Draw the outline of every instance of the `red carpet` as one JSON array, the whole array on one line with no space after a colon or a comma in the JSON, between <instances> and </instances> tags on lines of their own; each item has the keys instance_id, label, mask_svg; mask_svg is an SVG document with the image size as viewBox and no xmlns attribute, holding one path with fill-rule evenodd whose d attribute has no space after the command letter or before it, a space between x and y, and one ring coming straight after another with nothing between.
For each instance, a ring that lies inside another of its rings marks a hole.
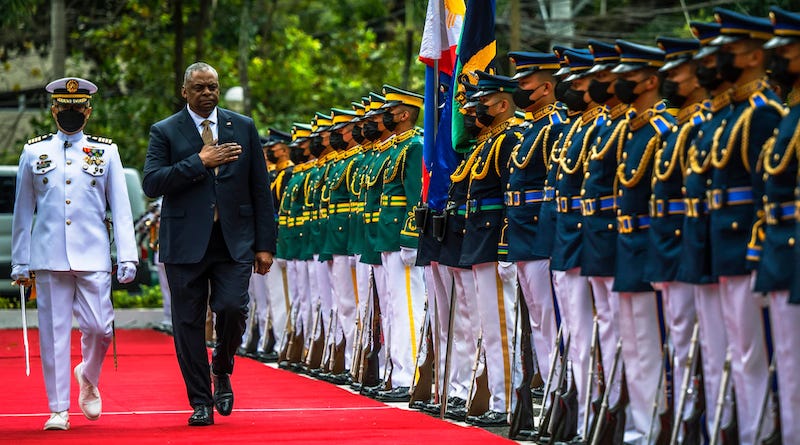
<instances>
[{"instance_id":1,"label":"red carpet","mask_svg":"<svg viewBox=\"0 0 800 445\"><path fill-rule=\"evenodd\" d=\"M3 383L4 400L0 404L0 438L4 443L25 444L57 441L61 444L89 444L113 440L113 445L124 445L206 443L216 440L226 444L278 443L283 444L366 444L370 445L456 443L460 445L515 443L478 428L464 427L435 419L424 414L398 409L349 392L333 385L269 367L249 359L238 358L232 380L236 400L233 414L229 417L215 416L215 426L189 428L186 424L190 412L171 337L149 330L117 331L118 367L115 371L111 349L105 362L100 387L103 403L103 416L95 423L86 419L77 406L77 383L72 379L70 418L70 431L41 431L42 426L49 415L38 350L38 331L29 331L31 350L31 376L26 378L22 332L18 330L0 330L0 379ZM72 366L80 360L80 332L72 331Z\"/></svg>"}]
</instances>

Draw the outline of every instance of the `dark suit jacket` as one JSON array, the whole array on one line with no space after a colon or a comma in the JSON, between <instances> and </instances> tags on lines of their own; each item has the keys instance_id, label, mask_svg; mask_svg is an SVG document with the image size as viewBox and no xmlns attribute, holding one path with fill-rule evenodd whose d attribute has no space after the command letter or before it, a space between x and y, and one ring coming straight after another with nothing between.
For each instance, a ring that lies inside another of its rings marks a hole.
<instances>
[{"instance_id":1,"label":"dark suit jacket","mask_svg":"<svg viewBox=\"0 0 800 445\"><path fill-rule=\"evenodd\" d=\"M214 206L218 207L219 219L226 243L232 259L238 262L252 262L256 251L276 252L276 226L267 170L258 134L252 119L218 107L218 143L236 142L242 146L242 153L236 161L221 165L216 178L212 170L204 167L198 155L203 145L202 139L186 107L177 113L153 125L151 129L144 170L143 189L149 197L163 196L159 240L159 257L164 263L187 264L199 262L206 251L213 224Z\"/></svg>"}]
</instances>

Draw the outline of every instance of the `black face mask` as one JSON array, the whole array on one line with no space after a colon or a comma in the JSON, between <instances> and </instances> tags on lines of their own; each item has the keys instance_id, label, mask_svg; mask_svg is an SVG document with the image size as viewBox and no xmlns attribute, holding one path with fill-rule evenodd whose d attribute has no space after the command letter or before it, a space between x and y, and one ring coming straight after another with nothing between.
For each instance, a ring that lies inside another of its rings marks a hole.
<instances>
[{"instance_id":1,"label":"black face mask","mask_svg":"<svg viewBox=\"0 0 800 445\"><path fill-rule=\"evenodd\" d=\"M588 103L584 99L584 91L580 91L569 88L564 94L563 101L567 106L569 110L577 112L583 111L588 108Z\"/></svg>"},{"instance_id":2,"label":"black face mask","mask_svg":"<svg viewBox=\"0 0 800 445\"><path fill-rule=\"evenodd\" d=\"M325 149L325 147L322 142L322 136L317 136L312 139L310 147L310 152L315 158L319 158Z\"/></svg>"},{"instance_id":3,"label":"black face mask","mask_svg":"<svg viewBox=\"0 0 800 445\"><path fill-rule=\"evenodd\" d=\"M477 117L474 115L465 115L463 119L465 129L471 137L476 137L480 133L481 129L477 124Z\"/></svg>"},{"instance_id":4,"label":"black face mask","mask_svg":"<svg viewBox=\"0 0 800 445\"><path fill-rule=\"evenodd\" d=\"M678 93L680 84L671 80L665 79L661 85L661 93L663 98L668 102L671 107L681 108L685 104L687 100L687 96L681 95Z\"/></svg>"},{"instance_id":5,"label":"black face mask","mask_svg":"<svg viewBox=\"0 0 800 445\"><path fill-rule=\"evenodd\" d=\"M490 127L494 121L495 116L488 113L488 106L484 104L480 103L476 105L476 116L479 123L485 127Z\"/></svg>"},{"instance_id":6,"label":"black face mask","mask_svg":"<svg viewBox=\"0 0 800 445\"><path fill-rule=\"evenodd\" d=\"M337 132L332 132L330 138L330 144L333 149L339 151L343 150L347 148L348 144L344 139L343 135Z\"/></svg>"},{"instance_id":7,"label":"black face mask","mask_svg":"<svg viewBox=\"0 0 800 445\"><path fill-rule=\"evenodd\" d=\"M362 127L357 125L353 129L351 134L356 143L361 144L366 140L362 132Z\"/></svg>"},{"instance_id":8,"label":"black face mask","mask_svg":"<svg viewBox=\"0 0 800 445\"><path fill-rule=\"evenodd\" d=\"M554 88L554 93L556 100L560 102L564 102L564 97L566 92L569 88L572 82L562 81L558 81Z\"/></svg>"},{"instance_id":9,"label":"black face mask","mask_svg":"<svg viewBox=\"0 0 800 445\"><path fill-rule=\"evenodd\" d=\"M63 131L68 133L72 133L76 132L82 128L86 121L86 117L83 113L70 108L70 109L59 111L56 116L58 124Z\"/></svg>"},{"instance_id":10,"label":"black face mask","mask_svg":"<svg viewBox=\"0 0 800 445\"><path fill-rule=\"evenodd\" d=\"M271 149L268 148L266 152L266 156L269 162L276 164L278 161L278 159Z\"/></svg>"},{"instance_id":11,"label":"black face mask","mask_svg":"<svg viewBox=\"0 0 800 445\"><path fill-rule=\"evenodd\" d=\"M592 79L589 86L588 90L590 97L593 101L597 103L602 104L606 102L611 99L614 95L608 92L611 82L601 82L596 79Z\"/></svg>"},{"instance_id":12,"label":"black face mask","mask_svg":"<svg viewBox=\"0 0 800 445\"><path fill-rule=\"evenodd\" d=\"M395 130L398 124L399 123L392 120L394 119L394 115L390 112L385 112L382 116L382 122L384 126L387 130L391 132Z\"/></svg>"},{"instance_id":13,"label":"black face mask","mask_svg":"<svg viewBox=\"0 0 800 445\"><path fill-rule=\"evenodd\" d=\"M794 85L800 76L800 74L789 72L788 69L791 60L774 54L769 64L770 78L781 85L786 89Z\"/></svg>"},{"instance_id":14,"label":"black face mask","mask_svg":"<svg viewBox=\"0 0 800 445\"><path fill-rule=\"evenodd\" d=\"M307 157L303 154L304 150L299 148L293 148L290 152L290 160L295 164L301 164L307 161Z\"/></svg>"},{"instance_id":15,"label":"black face mask","mask_svg":"<svg viewBox=\"0 0 800 445\"><path fill-rule=\"evenodd\" d=\"M617 79L615 85L615 94L620 101L626 104L631 104L636 101L636 100L641 94L633 92L640 82L642 81L638 82L629 80Z\"/></svg>"},{"instance_id":16,"label":"black face mask","mask_svg":"<svg viewBox=\"0 0 800 445\"><path fill-rule=\"evenodd\" d=\"M715 90L721 85L722 81L717 72L716 67L711 67L711 68L701 65L699 65L696 70L695 74L701 87L705 89L710 92Z\"/></svg>"},{"instance_id":17,"label":"black face mask","mask_svg":"<svg viewBox=\"0 0 800 445\"><path fill-rule=\"evenodd\" d=\"M515 90L512 94L513 100L516 106L524 110L533 105L537 101L542 98L531 100L529 96L540 88L546 84L540 84L540 85L530 90L523 89L519 88Z\"/></svg>"},{"instance_id":18,"label":"black face mask","mask_svg":"<svg viewBox=\"0 0 800 445\"><path fill-rule=\"evenodd\" d=\"M734 66L735 55L729 52L722 51L718 51L716 57L717 72L722 79L731 83L735 83L740 77L742 73L742 69Z\"/></svg>"},{"instance_id":19,"label":"black face mask","mask_svg":"<svg viewBox=\"0 0 800 445\"><path fill-rule=\"evenodd\" d=\"M378 127L378 123L374 121L369 121L364 124L363 133L367 140L374 142L379 140L382 134Z\"/></svg>"}]
</instances>

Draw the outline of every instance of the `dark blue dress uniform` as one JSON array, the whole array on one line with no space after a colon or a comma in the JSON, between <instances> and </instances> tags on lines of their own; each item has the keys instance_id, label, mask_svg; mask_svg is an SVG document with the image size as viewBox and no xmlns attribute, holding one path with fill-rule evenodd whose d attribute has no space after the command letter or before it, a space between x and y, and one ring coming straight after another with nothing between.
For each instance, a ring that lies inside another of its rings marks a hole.
<instances>
[{"instance_id":1,"label":"dark blue dress uniform","mask_svg":"<svg viewBox=\"0 0 800 445\"><path fill-rule=\"evenodd\" d=\"M581 193L584 176L584 164L587 154L588 143L596 130L596 119L602 116L605 107L594 105L579 116L566 132L564 137L559 141L558 162L555 180L556 195L555 200L557 214L556 221L555 241L551 256L551 270L566 271L581 266L582 223L581 206ZM568 81L587 72L593 64L592 54L567 50L566 54L570 67L570 76L564 79Z\"/></svg>"},{"instance_id":2,"label":"dark blue dress uniform","mask_svg":"<svg viewBox=\"0 0 800 445\"><path fill-rule=\"evenodd\" d=\"M502 240L505 215L504 199L502 194L508 181L508 164L511 153L522 141L522 135L515 127L520 123L519 119L513 117L497 125L479 139L476 150L469 157L467 163L470 173L466 204L465 235L470 239L470 249L462 250L460 263L465 266L498 261L503 252L498 250ZM480 89L484 78L486 84L495 81L501 85L486 92L494 92L513 91L516 83L502 76L494 76L478 71Z\"/></svg>"},{"instance_id":3,"label":"dark blue dress uniform","mask_svg":"<svg viewBox=\"0 0 800 445\"><path fill-rule=\"evenodd\" d=\"M682 244L677 276L678 281L699 285L715 283L717 278L712 275L711 262L707 192L711 183L711 172L710 155L716 129L720 127L722 122L727 120L732 108L730 104L730 94L726 92L707 101L704 105L704 122L698 125L698 131L686 154L684 169L684 198L686 209L682 230ZM706 46L719 34L720 26L716 23L691 22L692 30L703 46L695 56L695 60L713 54L719 48L715 46Z\"/></svg>"},{"instance_id":4,"label":"dark blue dress uniform","mask_svg":"<svg viewBox=\"0 0 800 445\"><path fill-rule=\"evenodd\" d=\"M675 282L680 261L682 228L686 207L683 197L683 178L687 149L699 130L699 125L705 121L705 105L701 102L682 107L678 112L677 123L663 139L662 146L656 149L653 165L652 190L649 213L651 218L645 280L652 282ZM665 51L665 65L658 71L666 72L690 61L692 56L699 48L699 41L692 39L679 39L660 37L657 41L661 49Z\"/></svg>"},{"instance_id":5,"label":"dark blue dress uniform","mask_svg":"<svg viewBox=\"0 0 800 445\"><path fill-rule=\"evenodd\" d=\"M621 102L605 112L595 123L597 127L586 158L586 170L583 185L582 203L583 225L583 242L581 254L581 274L590 277L613 277L615 272L615 263L617 238L615 182L617 166L619 162L617 158L622 142L620 134L625 128L624 123L630 106ZM612 69L619 61L619 54L616 49L615 45L589 39L589 48L594 57L594 65L588 72L593 73Z\"/></svg>"},{"instance_id":6,"label":"dark blue dress uniform","mask_svg":"<svg viewBox=\"0 0 800 445\"><path fill-rule=\"evenodd\" d=\"M619 292L646 292L652 289L645 275L646 252L649 242L647 230L650 226L649 206L651 191L650 180L655 152L676 122L675 118L668 114L665 103L660 102L648 110L638 111L627 120L627 132L620 164L617 169L618 189L618 233L615 281L613 290ZM618 40L617 44L621 49L621 63L611 72L624 72L647 67L663 65L664 54L661 50Z\"/></svg>"}]
</instances>

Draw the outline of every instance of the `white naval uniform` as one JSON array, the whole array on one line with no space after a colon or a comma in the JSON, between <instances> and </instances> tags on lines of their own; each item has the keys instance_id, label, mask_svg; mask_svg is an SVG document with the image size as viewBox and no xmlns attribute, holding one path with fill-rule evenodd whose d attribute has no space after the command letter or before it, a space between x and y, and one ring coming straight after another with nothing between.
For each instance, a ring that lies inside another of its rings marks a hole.
<instances>
[{"instance_id":1,"label":"white naval uniform","mask_svg":"<svg viewBox=\"0 0 800 445\"><path fill-rule=\"evenodd\" d=\"M107 205L112 212L118 262L138 262L132 217L124 174L117 147L109 139L88 137L81 132L73 135L58 134L31 140L24 148L20 159L13 222L12 264L27 265L36 275L40 338L40 350L50 412L68 410L71 372L70 355L70 331L74 312L82 333L82 359L85 364L84 376L92 385L98 385L102 362L111 341L113 313L110 299L111 281L111 264L109 235L104 222Z\"/></svg>"}]
</instances>

